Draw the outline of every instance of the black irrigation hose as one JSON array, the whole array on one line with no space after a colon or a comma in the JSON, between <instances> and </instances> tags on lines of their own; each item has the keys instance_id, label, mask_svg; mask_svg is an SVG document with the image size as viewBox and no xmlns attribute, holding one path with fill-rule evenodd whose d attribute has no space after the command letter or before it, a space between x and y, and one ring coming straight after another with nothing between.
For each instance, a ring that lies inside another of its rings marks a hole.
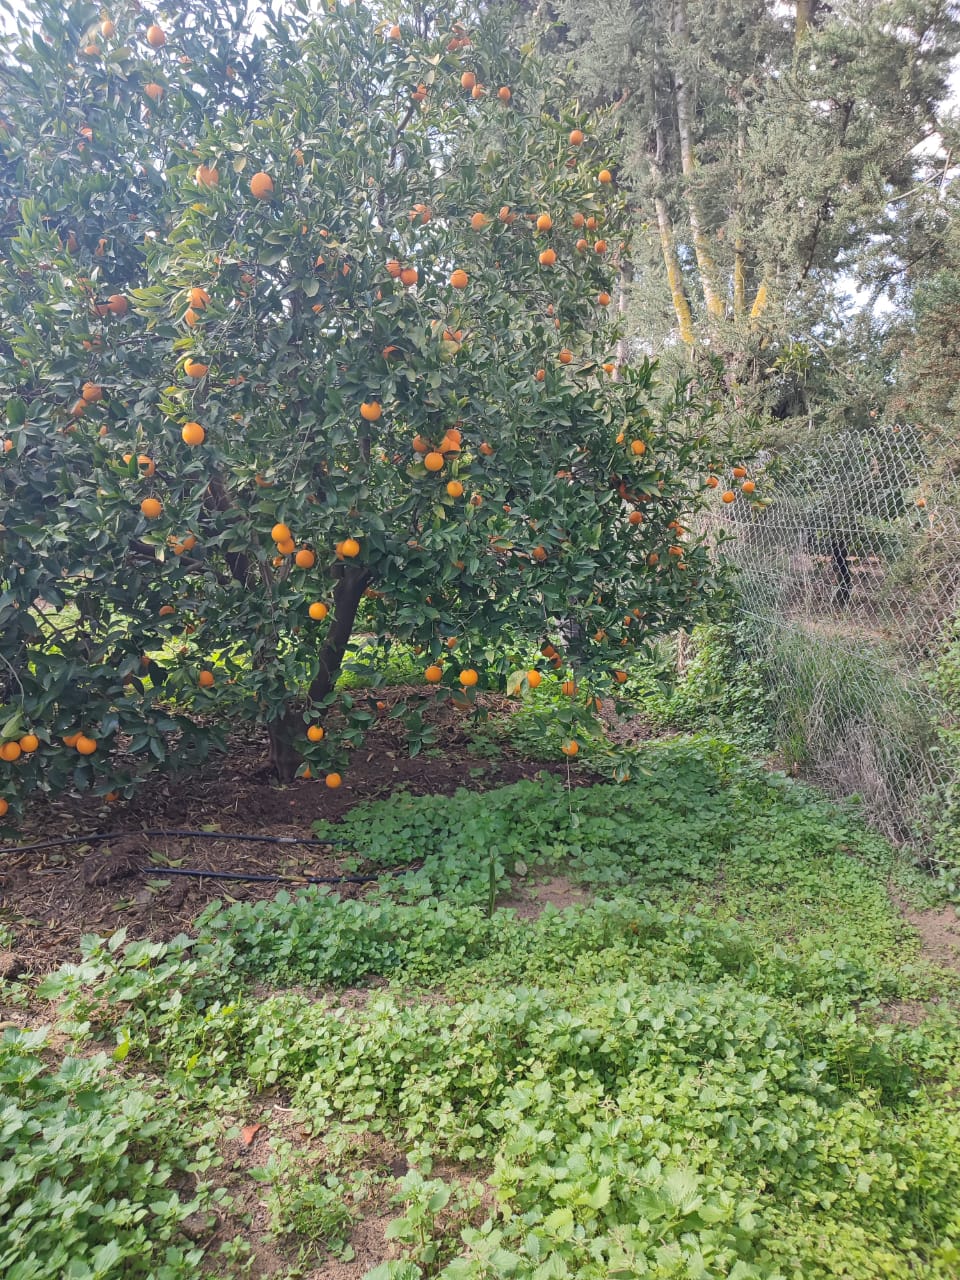
<instances>
[{"instance_id":1,"label":"black irrigation hose","mask_svg":"<svg viewBox=\"0 0 960 1280\"><path fill-rule=\"evenodd\" d=\"M319 840L302 837L282 837L229 832L157 829L126 832L98 833L68 836L25 846L0 846L0 856L35 851L77 843L91 843L133 838L138 836L151 837L196 838L277 844L294 844L320 848L341 847L351 842L343 840Z\"/></svg>"},{"instance_id":2,"label":"black irrigation hose","mask_svg":"<svg viewBox=\"0 0 960 1280\"><path fill-rule=\"evenodd\" d=\"M385 869L375 875L347 875L335 877L322 877L310 876L296 877L280 875L271 875L174 868L156 868L157 878L161 879L169 875L175 875L209 879L263 883L316 884L360 884L377 882L384 875L401 875L418 868L403 867Z\"/></svg>"},{"instance_id":3,"label":"black irrigation hose","mask_svg":"<svg viewBox=\"0 0 960 1280\"><path fill-rule=\"evenodd\" d=\"M240 833L162 829L150 829L131 832L95 833L63 837L26 846L0 846L0 855L35 851L77 843L91 843L136 837L174 837L231 840L282 845L290 844L324 848L349 844L343 840L324 841L298 837L281 837ZM362 884L375 882L385 875L403 875L417 867L386 868L374 875L344 875L331 877L270 875L193 869L155 867L156 873L161 878L169 875L211 879L262 883L323 884Z\"/></svg>"}]
</instances>

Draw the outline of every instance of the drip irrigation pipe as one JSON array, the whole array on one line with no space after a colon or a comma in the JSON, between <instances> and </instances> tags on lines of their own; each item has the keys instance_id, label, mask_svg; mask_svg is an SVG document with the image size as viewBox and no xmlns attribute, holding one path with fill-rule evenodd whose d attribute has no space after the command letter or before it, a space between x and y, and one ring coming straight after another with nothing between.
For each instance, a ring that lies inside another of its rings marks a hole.
<instances>
[{"instance_id":1,"label":"drip irrigation pipe","mask_svg":"<svg viewBox=\"0 0 960 1280\"><path fill-rule=\"evenodd\" d=\"M417 867L388 868L374 875L345 875L333 877L304 876L300 877L246 873L209 871L209 870L155 867L157 879L162 879L168 876L182 876L220 880L266 883L313 884L356 884L373 883L387 875L403 875Z\"/></svg>"},{"instance_id":2,"label":"drip irrigation pipe","mask_svg":"<svg viewBox=\"0 0 960 1280\"><path fill-rule=\"evenodd\" d=\"M165 829L148 829L132 832L94 833L63 837L26 846L0 846L0 855L30 852L72 844L93 843L137 837L169 837L229 840L280 845L299 845L324 848L341 847L349 843L344 840L319 840L303 837L281 837L242 833ZM383 876L404 874L418 867L407 866L398 868L385 868L373 875L307 876L293 876L217 871L202 869L160 867L143 869L155 871L158 877L175 876L261 883L322 884L357 884L374 883Z\"/></svg>"},{"instance_id":3,"label":"drip irrigation pipe","mask_svg":"<svg viewBox=\"0 0 960 1280\"><path fill-rule=\"evenodd\" d=\"M344 840L319 840L305 837L271 836L246 833L165 829L149 829L125 832L95 833L62 837L25 846L0 846L0 856L36 851L72 844L95 843L139 837L194 838L281 845L294 844L318 848L341 847L350 843Z\"/></svg>"}]
</instances>

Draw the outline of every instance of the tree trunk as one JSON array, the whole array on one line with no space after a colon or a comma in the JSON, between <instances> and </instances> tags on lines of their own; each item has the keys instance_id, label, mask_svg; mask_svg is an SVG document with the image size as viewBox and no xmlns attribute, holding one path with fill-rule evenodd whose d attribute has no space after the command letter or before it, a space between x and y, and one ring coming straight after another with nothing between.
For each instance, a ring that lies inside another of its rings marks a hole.
<instances>
[{"instance_id":1,"label":"tree trunk","mask_svg":"<svg viewBox=\"0 0 960 1280\"><path fill-rule=\"evenodd\" d=\"M620 264L617 303L618 320L621 327L621 331L617 344L615 378L620 381L622 367L627 364L628 350L628 342L625 334L624 325L628 287L633 278L633 268L631 262L623 261Z\"/></svg>"},{"instance_id":2,"label":"tree trunk","mask_svg":"<svg viewBox=\"0 0 960 1280\"><path fill-rule=\"evenodd\" d=\"M795 43L799 45L815 16L818 5L818 0L797 0L795 26Z\"/></svg>"},{"instance_id":3,"label":"tree trunk","mask_svg":"<svg viewBox=\"0 0 960 1280\"><path fill-rule=\"evenodd\" d=\"M364 568L343 563L341 575L333 592L333 617L320 653L319 670L309 689L309 700L321 703L333 691L354 626L359 605L365 589L371 580L371 574ZM281 782L293 781L301 759L295 745L303 730L302 718L293 707L288 707L282 716L268 725L270 766Z\"/></svg>"},{"instance_id":4,"label":"tree trunk","mask_svg":"<svg viewBox=\"0 0 960 1280\"><path fill-rule=\"evenodd\" d=\"M293 780L300 762L300 758L296 750L295 743L298 733L303 727L302 722L294 710L287 709L282 716L268 725L269 748L269 763L278 780L285 783Z\"/></svg>"},{"instance_id":5,"label":"tree trunk","mask_svg":"<svg viewBox=\"0 0 960 1280\"><path fill-rule=\"evenodd\" d=\"M735 224L733 289L733 310L735 320L741 319L746 307L746 249L744 235L744 156L746 140L745 104L742 95L737 94L737 170L734 220Z\"/></svg>"},{"instance_id":6,"label":"tree trunk","mask_svg":"<svg viewBox=\"0 0 960 1280\"><path fill-rule=\"evenodd\" d=\"M364 591L371 580L371 574L361 566L355 567L345 563L342 574L334 590L333 599L333 618L320 654L319 670L309 689L310 701L320 702L333 691L347 646L352 635L358 609Z\"/></svg>"},{"instance_id":7,"label":"tree trunk","mask_svg":"<svg viewBox=\"0 0 960 1280\"><path fill-rule=\"evenodd\" d=\"M703 226L701 214L694 184L696 177L696 155L693 142L693 107L685 71L674 67L674 88L682 173L685 180L685 199L704 300L708 314L721 319L725 314L724 301L716 286L717 271ZM674 34L681 49L681 59L687 42L686 17L683 0L679 0L674 9Z\"/></svg>"},{"instance_id":8,"label":"tree trunk","mask_svg":"<svg viewBox=\"0 0 960 1280\"><path fill-rule=\"evenodd\" d=\"M694 347L695 340L691 310L685 293L682 273L673 234L672 222L666 202L659 194L654 200L657 215L660 244L670 290L681 339L689 347Z\"/></svg>"}]
</instances>

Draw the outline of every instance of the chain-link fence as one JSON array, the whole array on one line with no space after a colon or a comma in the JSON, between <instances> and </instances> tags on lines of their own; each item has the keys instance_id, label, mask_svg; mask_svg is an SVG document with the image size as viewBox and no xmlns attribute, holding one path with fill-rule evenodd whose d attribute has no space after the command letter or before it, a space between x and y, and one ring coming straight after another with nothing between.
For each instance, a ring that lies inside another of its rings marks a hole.
<instances>
[{"instance_id":1,"label":"chain-link fence","mask_svg":"<svg viewBox=\"0 0 960 1280\"><path fill-rule=\"evenodd\" d=\"M909 428L896 426L809 442L799 439L787 450L757 460L755 503L742 499L716 512L716 531L732 535L724 550L739 569L741 628L748 651L762 668L776 747L788 767L840 795L860 794L871 822L896 839L912 835L924 827L945 767L936 740L946 712L930 679L960 606L960 484L930 459L922 439Z\"/></svg>"}]
</instances>

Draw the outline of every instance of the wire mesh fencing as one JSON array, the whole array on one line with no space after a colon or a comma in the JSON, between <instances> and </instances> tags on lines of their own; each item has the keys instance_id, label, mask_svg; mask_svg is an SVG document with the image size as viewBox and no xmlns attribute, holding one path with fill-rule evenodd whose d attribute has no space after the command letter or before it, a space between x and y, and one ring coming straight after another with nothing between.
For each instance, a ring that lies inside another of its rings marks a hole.
<instances>
[{"instance_id":1,"label":"wire mesh fencing","mask_svg":"<svg viewBox=\"0 0 960 1280\"><path fill-rule=\"evenodd\" d=\"M931 457L921 436L905 427L892 426L811 441L798 438L789 449L756 460L754 500L717 506L711 531L739 571L740 632L750 656L763 671L774 741L785 765L839 796L859 794L870 822L895 839L923 836L937 817L933 812L950 767L938 745L950 712L933 679L960 610L960 483Z\"/></svg>"}]
</instances>

